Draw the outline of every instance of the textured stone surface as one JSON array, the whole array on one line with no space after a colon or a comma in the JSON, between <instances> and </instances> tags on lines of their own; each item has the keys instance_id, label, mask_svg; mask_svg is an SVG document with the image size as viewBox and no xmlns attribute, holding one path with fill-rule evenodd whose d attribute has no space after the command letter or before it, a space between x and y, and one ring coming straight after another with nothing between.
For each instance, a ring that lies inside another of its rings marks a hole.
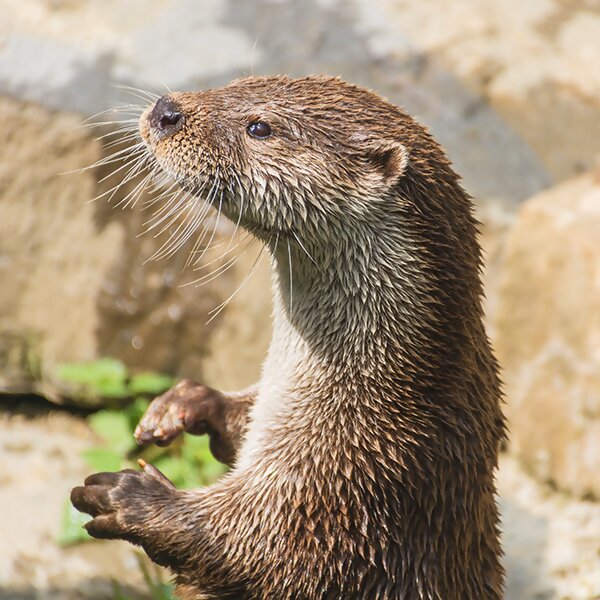
<instances>
[{"instance_id":1,"label":"textured stone surface","mask_svg":"<svg viewBox=\"0 0 600 600\"><path fill-rule=\"evenodd\" d=\"M59 109L77 110L86 116L123 101L125 95L110 86L117 83L165 92L167 85L174 89L192 89L221 84L233 78L250 74L288 74L332 73L374 88L421 118L446 147L474 196L492 196L514 204L548 184L549 178L544 165L518 133L488 103L482 91L465 80L434 53L428 42L439 31L461 28L462 12L450 23L434 19L425 20L419 3L410 3L391 9L384 0L372 2L294 1L219 2L215 0L81 1L59 2L0 0L5 16L0 27L6 41L0 49L0 91ZM294 30L302 31L302 36L288 35ZM33 55L40 57L35 62L28 59ZM465 13L469 6L459 2Z\"/></svg>"},{"instance_id":2,"label":"textured stone surface","mask_svg":"<svg viewBox=\"0 0 600 600\"><path fill-rule=\"evenodd\" d=\"M37 376L40 356L59 356L65 360L93 358L95 350L95 331L98 326L96 292L112 260L105 249L121 246L124 232L116 225L109 225L99 232L94 223L94 207L85 202L94 195L95 180L91 173L75 179L58 173L93 162L98 155L98 149L78 127L78 120L62 116L52 119L47 111L4 99L0 105L0 260L0 277L3 281L0 296L0 326L2 349L2 389L21 390L27 375ZM14 366L9 371L4 366L7 362Z\"/></svg>"},{"instance_id":3,"label":"textured stone surface","mask_svg":"<svg viewBox=\"0 0 600 600\"><path fill-rule=\"evenodd\" d=\"M532 0L525 3L514 0L495 2L488 0L464 0L417 2L409 0L377 0L371 3L353 0L369 47L383 57L395 56L402 61L415 46L430 62L439 61L482 102L490 108L532 148L552 179L558 181L592 167L600 152L600 77L595 67L600 61L600 4L594 0Z\"/></svg>"},{"instance_id":4,"label":"textured stone surface","mask_svg":"<svg viewBox=\"0 0 600 600\"><path fill-rule=\"evenodd\" d=\"M488 15L484 3L452 2L450 19L429 18L439 7L411 3L312 1L301 2L260 0L252 3L180 0L94 1L72 0L0 0L3 18L0 22L0 92L41 106L4 102L2 138L5 163L0 201L7 217L1 224L0 268L7 284L0 293L0 349L3 389L28 389L28 380L42 378L46 394L54 394L50 375L54 364L64 360L85 360L104 353L122 358L129 364L212 379L230 388L255 378L268 335L268 290L265 260L255 278L262 284L255 288L249 284L222 315L206 328L207 313L235 289L252 263L245 258L225 276L200 289L178 287L196 275L182 269L185 253L168 262L143 264L157 246L151 238L138 239L144 215L109 211L101 202L90 206L85 202L108 188L96 182L108 169L58 179L54 174L90 164L104 151L77 127L75 112L87 116L123 101L144 102L112 87L115 83L155 89L207 87L246 74L330 72L375 88L419 117L448 149L469 191L478 198L495 199L510 207L550 182L544 161L487 100L486 89L498 82L495 56L485 41L491 27L511 50L511 60L520 47L509 32L528 35L551 9L539 3L516 16L500 7ZM562 33L561 60L583 67L588 50L580 43L569 49L578 32L594 28L585 11ZM500 255L496 224L488 225L486 231L493 257ZM517 110L515 120L543 118L544 112ZM583 126L596 122L594 111L575 111ZM455 48L470 38L483 46L461 53ZM566 94L564 110L569 110L575 96ZM234 318L236 306L251 307ZM252 315L246 326L241 322L245 313ZM535 33L540 47L544 35ZM303 36L288 35L298 28Z\"/></svg>"},{"instance_id":5,"label":"textured stone surface","mask_svg":"<svg viewBox=\"0 0 600 600\"><path fill-rule=\"evenodd\" d=\"M495 317L498 304L498 289L502 275L506 245L506 240L514 224L515 218L515 211L510 207L494 201L489 202L481 201L476 205L476 215L480 223L480 230L479 241L482 247L483 263L482 276L485 294L483 300L488 336L494 340L496 323Z\"/></svg>"},{"instance_id":6,"label":"textured stone surface","mask_svg":"<svg viewBox=\"0 0 600 600\"><path fill-rule=\"evenodd\" d=\"M505 567L507 571L506 600L597 600L600 596L600 572L598 556L600 533L600 503L574 499L571 495L560 493L523 472L521 463L512 456L502 455L498 479L499 502L502 518L503 543L505 552Z\"/></svg>"},{"instance_id":7,"label":"textured stone surface","mask_svg":"<svg viewBox=\"0 0 600 600\"><path fill-rule=\"evenodd\" d=\"M252 263L245 258L225 276L200 289L178 287L196 275L183 269L183 252L171 262L143 264L156 246L152 239L137 239L145 216L110 211L101 204L89 206L84 202L106 189L95 182L107 169L75 177L53 178L53 174L89 164L104 151L77 128L73 110L85 117L132 97L111 86L116 83L154 89L207 87L246 74L330 72L376 89L420 118L447 148L468 189L479 201L498 202L508 212L522 199L594 161L599 145L598 76L588 65L598 63L598 14L592 1L535 0L515 10L513 1L491 5L487 0L432 1L428 3L348 0L260 0L251 3L181 0L92 1L74 0L0 0L0 92L62 112L46 113L32 105L4 102L2 138L5 164L0 200L7 217L0 225L3 234L0 267L7 283L0 295L0 342L4 387L21 389L23 380L47 375L56 361L92 358L102 352L123 358L128 364L211 378L229 387L255 378L268 335L266 260L256 276L262 285L245 289L236 299L237 306L253 306L247 327L229 309L206 328L207 313L235 289ZM505 225L485 218L485 241L491 259L488 271L490 314L495 305L493 292ZM220 368L218 356L236 368ZM70 318L60 320L67 305Z\"/></svg>"},{"instance_id":8,"label":"textured stone surface","mask_svg":"<svg viewBox=\"0 0 600 600\"><path fill-rule=\"evenodd\" d=\"M581 495L590 494L600 498L600 177L597 171L543 193L524 204L509 238L498 304L496 327L496 347L503 368L512 448L538 476L554 482L560 487Z\"/></svg>"},{"instance_id":9,"label":"textured stone surface","mask_svg":"<svg viewBox=\"0 0 600 600\"><path fill-rule=\"evenodd\" d=\"M71 488L80 483L90 472L80 455L81 451L93 445L96 441L82 420L68 415L50 412L27 417L0 413L0 460L3 466L0 478L0 574L0 600L9 600L42 598L50 600L107 600L113 598L111 579L140 590L144 586L133 547L117 542L94 542L71 548L62 548L56 543L64 510Z\"/></svg>"}]
</instances>

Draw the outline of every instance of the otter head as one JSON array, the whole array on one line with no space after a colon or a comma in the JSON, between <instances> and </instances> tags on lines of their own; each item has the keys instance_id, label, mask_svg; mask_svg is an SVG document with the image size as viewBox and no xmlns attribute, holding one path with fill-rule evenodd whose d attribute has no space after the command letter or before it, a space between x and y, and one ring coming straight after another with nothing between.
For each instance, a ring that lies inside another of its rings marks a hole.
<instances>
[{"instance_id":1,"label":"otter head","mask_svg":"<svg viewBox=\"0 0 600 600\"><path fill-rule=\"evenodd\" d=\"M284 77L243 78L221 88L194 93L171 93L161 98L141 116L139 128L144 142L164 172L192 193L221 208L226 215L263 239L292 231L309 241L325 229L329 237L342 234L352 214L359 220L373 205L389 198L408 167L409 155L397 109L373 93L348 84L337 78L313 77L295 80Z\"/></svg>"}]
</instances>

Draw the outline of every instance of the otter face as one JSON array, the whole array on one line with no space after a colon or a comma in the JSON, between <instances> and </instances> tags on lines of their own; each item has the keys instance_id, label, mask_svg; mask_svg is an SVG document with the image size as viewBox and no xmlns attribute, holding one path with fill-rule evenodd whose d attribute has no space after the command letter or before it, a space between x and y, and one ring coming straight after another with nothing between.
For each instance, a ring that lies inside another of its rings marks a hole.
<instances>
[{"instance_id":1,"label":"otter face","mask_svg":"<svg viewBox=\"0 0 600 600\"><path fill-rule=\"evenodd\" d=\"M406 117L401 111L373 93L332 78L316 77L298 79L269 77L240 79L222 88L195 93L172 93L161 98L141 115L139 129L147 148L164 172L193 194L221 207L224 213L260 237L292 231L309 236L317 234L325 222L340 224L352 213L358 218L373 204L387 198L406 170L409 156Z\"/></svg>"}]
</instances>

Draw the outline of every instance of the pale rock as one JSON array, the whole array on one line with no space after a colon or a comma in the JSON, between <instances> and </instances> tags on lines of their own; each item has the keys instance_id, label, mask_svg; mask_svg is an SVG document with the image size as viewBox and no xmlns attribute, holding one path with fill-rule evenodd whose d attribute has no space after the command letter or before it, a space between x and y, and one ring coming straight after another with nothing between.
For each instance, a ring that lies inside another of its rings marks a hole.
<instances>
[{"instance_id":1,"label":"pale rock","mask_svg":"<svg viewBox=\"0 0 600 600\"><path fill-rule=\"evenodd\" d=\"M596 171L536 196L524 204L508 240L496 315L495 344L503 370L512 449L536 475L578 495L600 496L600 209L600 175Z\"/></svg>"},{"instance_id":2,"label":"pale rock","mask_svg":"<svg viewBox=\"0 0 600 600\"><path fill-rule=\"evenodd\" d=\"M597 102L600 97L600 70L599 66L600 54L600 14L583 11L574 15L561 29L558 36L558 52L559 60L555 75L556 80L568 86L572 86L584 95Z\"/></svg>"},{"instance_id":3,"label":"pale rock","mask_svg":"<svg viewBox=\"0 0 600 600\"><path fill-rule=\"evenodd\" d=\"M428 68L446 69L460 79L461 83L488 103L533 149L553 179L560 181L592 167L600 154L600 59L600 15L593 2L587 4L546 0L491 2L487 0L466 0L415 2L407 0L352 0L359 30L363 32L370 50L378 57L408 62L416 56L427 57Z\"/></svg>"}]
</instances>

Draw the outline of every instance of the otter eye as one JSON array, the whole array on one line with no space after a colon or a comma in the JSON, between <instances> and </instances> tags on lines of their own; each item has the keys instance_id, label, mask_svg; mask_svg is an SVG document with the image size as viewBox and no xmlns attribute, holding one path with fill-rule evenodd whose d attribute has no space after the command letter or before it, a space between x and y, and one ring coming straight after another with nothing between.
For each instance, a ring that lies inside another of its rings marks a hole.
<instances>
[{"instance_id":1,"label":"otter eye","mask_svg":"<svg viewBox=\"0 0 600 600\"><path fill-rule=\"evenodd\" d=\"M264 122L254 122L247 127L247 130L250 135L258 139L264 139L269 137L272 133L271 126Z\"/></svg>"}]
</instances>

